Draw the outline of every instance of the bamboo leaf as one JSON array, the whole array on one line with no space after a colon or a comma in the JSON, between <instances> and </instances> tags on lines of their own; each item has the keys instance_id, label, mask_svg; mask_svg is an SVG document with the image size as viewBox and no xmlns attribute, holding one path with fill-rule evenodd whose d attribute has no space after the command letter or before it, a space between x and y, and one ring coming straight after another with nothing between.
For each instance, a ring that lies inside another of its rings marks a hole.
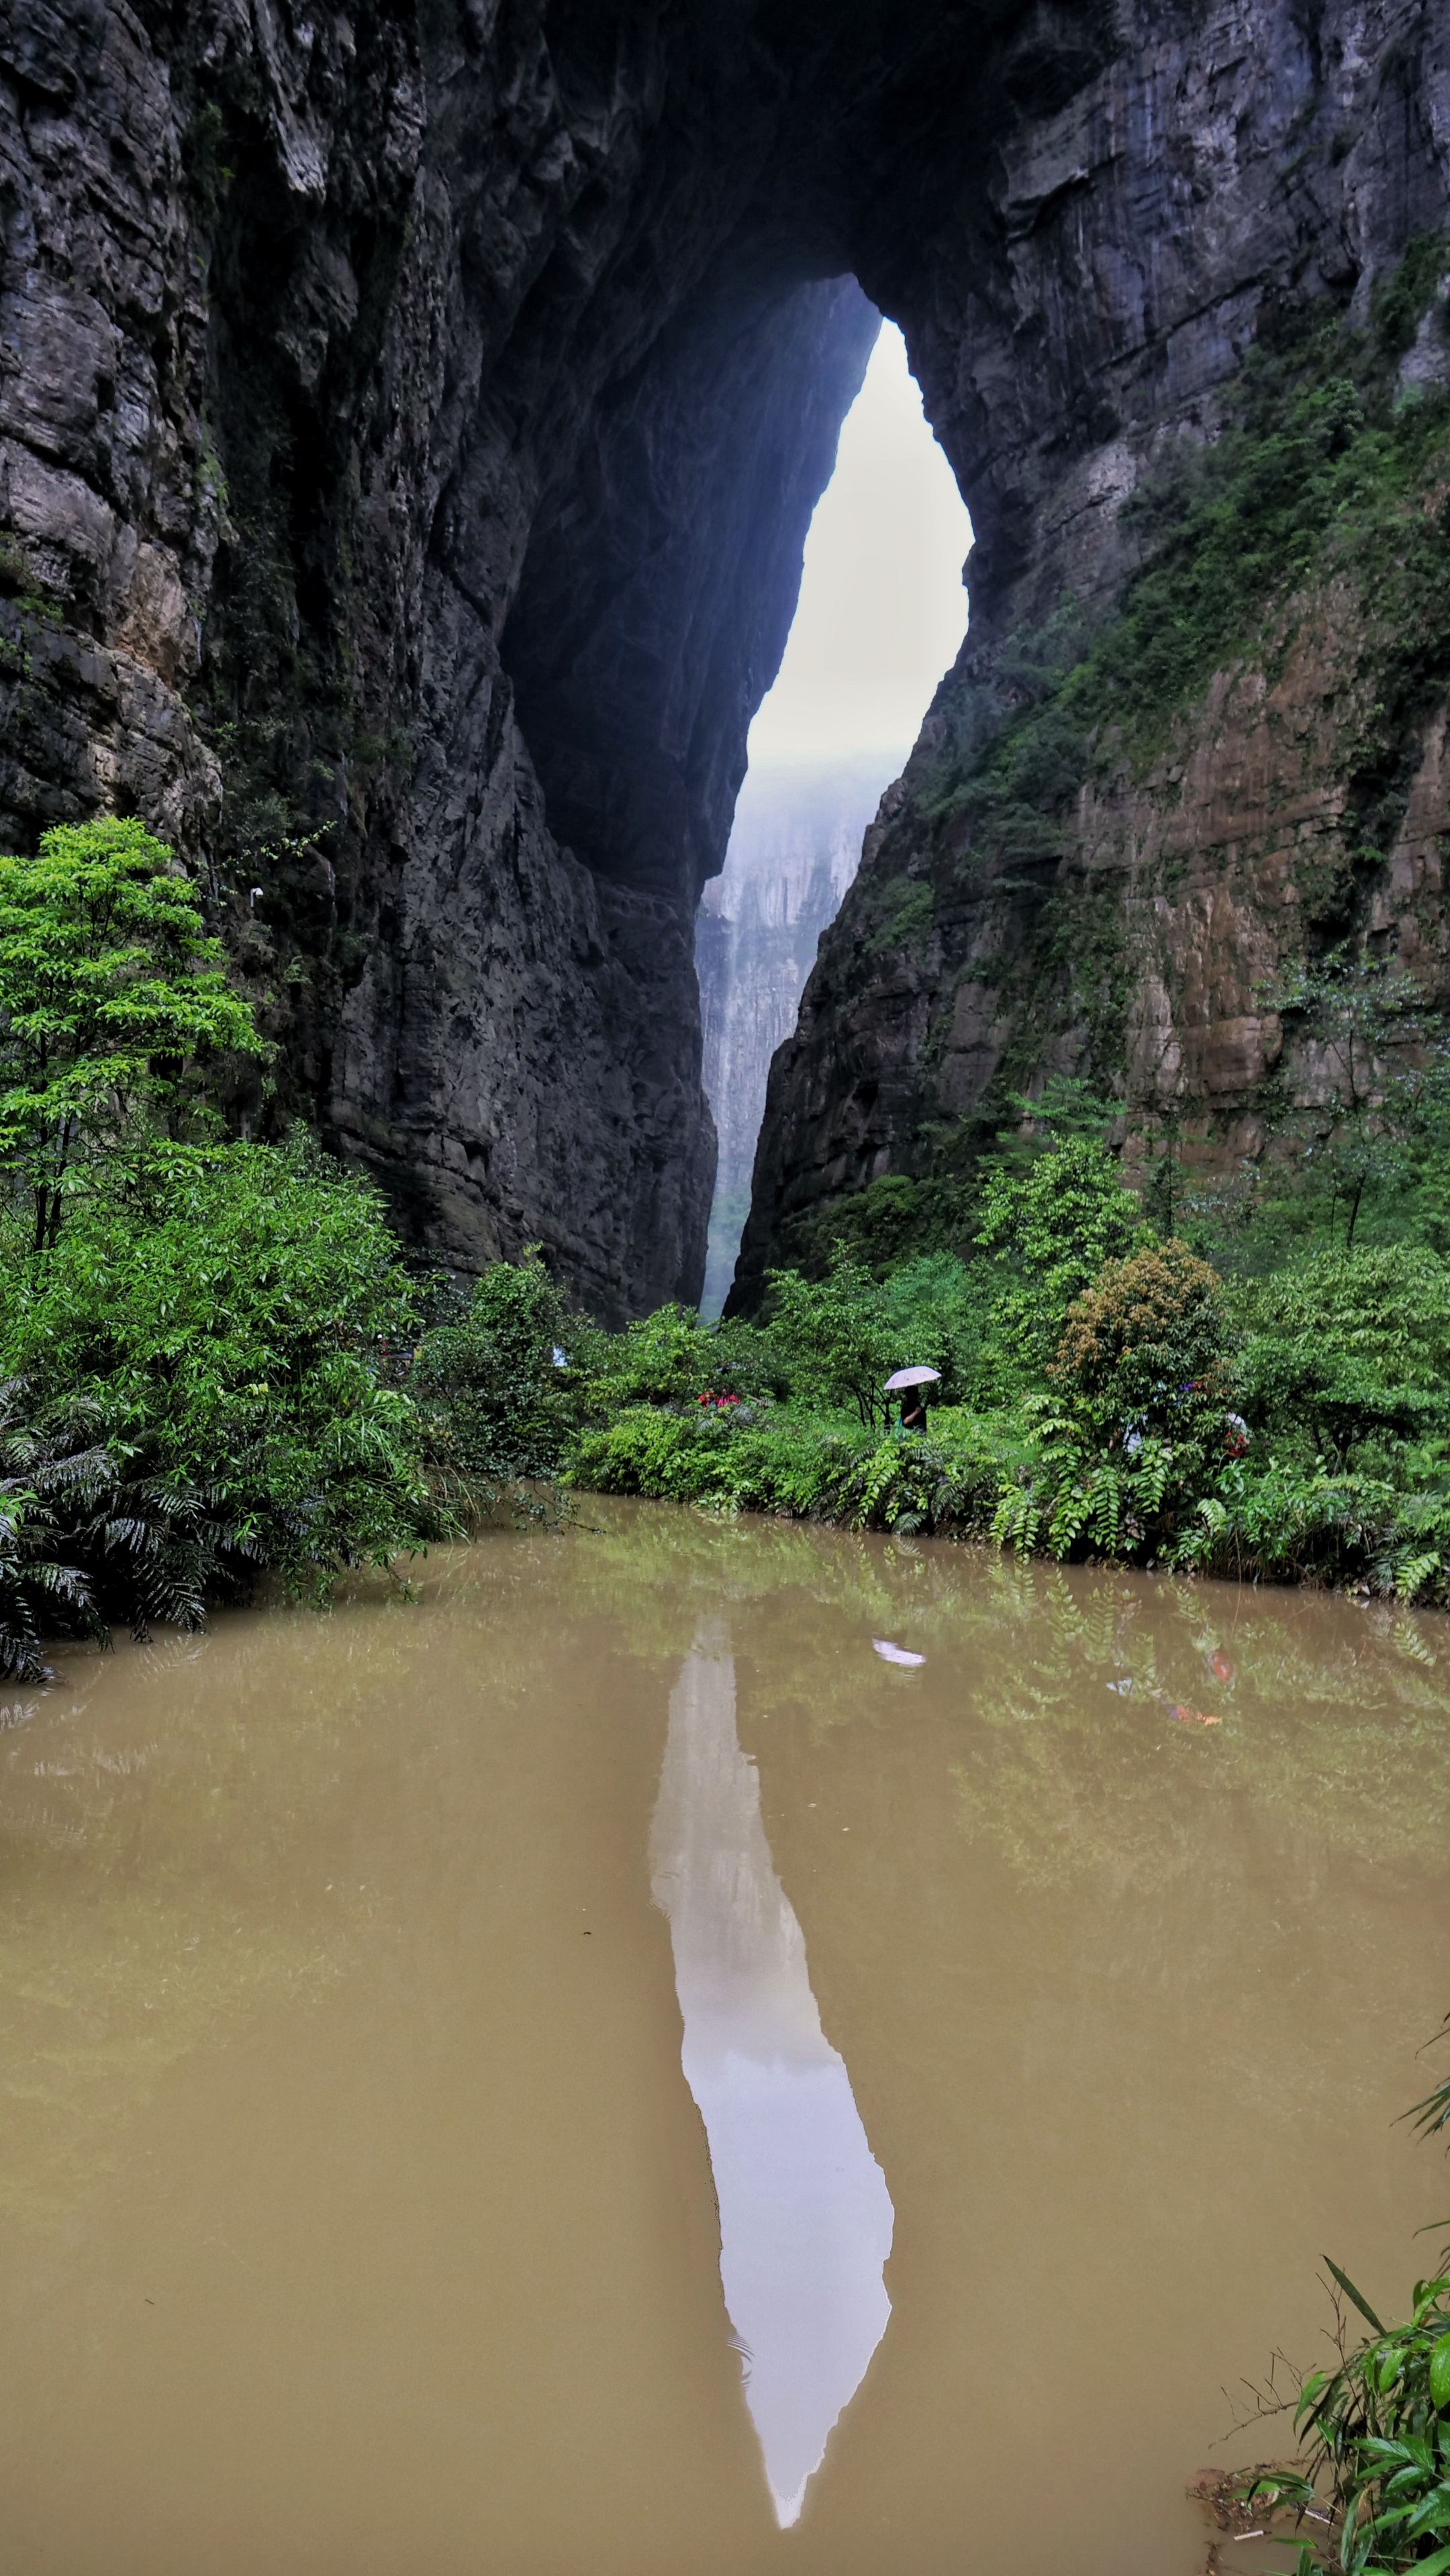
<instances>
[{"instance_id":1,"label":"bamboo leaf","mask_svg":"<svg viewBox=\"0 0 1450 2576\"><path fill-rule=\"evenodd\" d=\"M1341 2268L1325 2255L1323 2259L1331 2275L1345 2294L1378 2335L1384 2336L1388 2330Z\"/></svg>"}]
</instances>

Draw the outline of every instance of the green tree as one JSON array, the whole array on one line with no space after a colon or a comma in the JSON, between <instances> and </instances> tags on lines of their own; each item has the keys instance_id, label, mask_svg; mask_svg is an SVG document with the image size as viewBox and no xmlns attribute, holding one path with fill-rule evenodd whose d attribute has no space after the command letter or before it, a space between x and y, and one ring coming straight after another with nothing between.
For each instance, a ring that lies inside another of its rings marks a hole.
<instances>
[{"instance_id":1,"label":"green tree","mask_svg":"<svg viewBox=\"0 0 1450 2576\"><path fill-rule=\"evenodd\" d=\"M201 1619L202 1597L269 1564L296 1586L322 1584L339 1565L385 1562L420 1540L434 1520L424 1485L419 1411L395 1381L414 1343L417 1307L377 1193L297 1134L286 1147L153 1145L127 1192L87 1191L45 1258L0 1260L0 1378L25 1381L8 1436L37 1438L51 1481L34 1491L68 1539L105 1616ZM70 1444L53 1451L52 1434L78 1423L98 1451L81 1489ZM172 1607L149 1579L169 1567L186 1575ZM41 1530L35 1502L24 1505L26 1528Z\"/></svg>"},{"instance_id":2,"label":"green tree","mask_svg":"<svg viewBox=\"0 0 1450 2576\"><path fill-rule=\"evenodd\" d=\"M1077 1405L1084 1419L1100 1430L1114 1430L1128 1418L1178 1434L1201 1417L1221 1415L1228 1393L1226 1366L1229 1331L1219 1276L1181 1241L1172 1240L1107 1265L1069 1308L1061 1342L1046 1374Z\"/></svg>"},{"instance_id":3,"label":"green tree","mask_svg":"<svg viewBox=\"0 0 1450 2576\"><path fill-rule=\"evenodd\" d=\"M1080 1135L1037 1157L1022 1174L998 1166L988 1175L977 1240L1017 1276L998 1296L993 1319L1004 1346L1040 1369L1055 1349L1069 1305L1093 1280L1108 1260L1121 1260L1154 1241L1152 1230L1143 1225L1138 1201L1123 1184L1115 1157L1100 1143Z\"/></svg>"},{"instance_id":4,"label":"green tree","mask_svg":"<svg viewBox=\"0 0 1450 2576\"><path fill-rule=\"evenodd\" d=\"M127 1136L185 1103L199 1059L233 1050L259 1055L265 1051L246 1002L227 985L222 944L204 931L197 888L173 870L171 852L133 818L54 827L44 834L36 857L0 856L0 1163L32 1200L34 1249L50 1250L59 1237L66 1189L79 1164L120 1154Z\"/></svg>"},{"instance_id":5,"label":"green tree","mask_svg":"<svg viewBox=\"0 0 1450 2576\"><path fill-rule=\"evenodd\" d=\"M890 1415L882 1381L900 1362L902 1329L871 1272L839 1244L825 1281L809 1282L796 1270L773 1270L767 1274L771 1298L769 1333L786 1362L793 1396L814 1407L855 1409L866 1428Z\"/></svg>"},{"instance_id":6,"label":"green tree","mask_svg":"<svg viewBox=\"0 0 1450 2576\"><path fill-rule=\"evenodd\" d=\"M517 1263L495 1262L478 1279L466 1311L458 1321L436 1326L422 1339L408 1385L427 1423L430 1452L435 1462L468 1478L494 1482L555 1475L580 1413L580 1360L601 1337L569 1311L564 1293L548 1276L539 1244L525 1247Z\"/></svg>"}]
</instances>

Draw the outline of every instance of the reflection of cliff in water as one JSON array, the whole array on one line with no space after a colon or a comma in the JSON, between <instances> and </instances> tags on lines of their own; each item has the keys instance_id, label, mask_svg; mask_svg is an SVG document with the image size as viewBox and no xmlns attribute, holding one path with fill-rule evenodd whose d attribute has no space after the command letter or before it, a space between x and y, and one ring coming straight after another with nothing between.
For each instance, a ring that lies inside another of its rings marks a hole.
<instances>
[{"instance_id":1,"label":"reflection of cliff in water","mask_svg":"<svg viewBox=\"0 0 1450 2576\"><path fill-rule=\"evenodd\" d=\"M799 1001L822 931L832 922L859 863L863 835L904 756L887 750L846 760L754 763L743 785L723 872L707 884L697 920L696 945L704 1039L703 1077L720 1143L702 1312L717 1315L728 1289L749 1201L752 1169L772 1055L795 1027Z\"/></svg>"},{"instance_id":2,"label":"reflection of cliff in water","mask_svg":"<svg viewBox=\"0 0 1450 2576\"><path fill-rule=\"evenodd\" d=\"M779 2523L794 2524L835 2422L860 2383L890 2316L882 2275L894 2231L892 2206L862 2125L843 2060L823 2036L800 1926L775 1870L761 1819L759 1781L737 1738L733 1665L727 1654L702 1651L687 1656L671 1698L669 1734L651 1845L654 1893L670 1920L678 1995L684 2022L682 2068L706 2126L720 2216L722 2286L745 2369L745 2389Z\"/></svg>"}]
</instances>

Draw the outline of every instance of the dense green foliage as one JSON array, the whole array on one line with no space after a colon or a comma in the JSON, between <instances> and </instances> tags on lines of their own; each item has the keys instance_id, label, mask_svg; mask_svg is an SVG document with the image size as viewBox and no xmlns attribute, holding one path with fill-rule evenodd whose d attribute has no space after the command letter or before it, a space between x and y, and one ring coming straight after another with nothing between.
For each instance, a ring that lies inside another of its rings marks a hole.
<instances>
[{"instance_id":1,"label":"dense green foliage","mask_svg":"<svg viewBox=\"0 0 1450 2576\"><path fill-rule=\"evenodd\" d=\"M579 1344L594 1337L569 1316L564 1295L550 1279L535 1246L526 1249L517 1266L499 1262L483 1274L466 1305L454 1296L457 1311L441 1316L419 1344L407 1386L423 1420L430 1457L445 1474L469 1487L556 1475L579 1416L577 1364Z\"/></svg>"},{"instance_id":2,"label":"dense green foliage","mask_svg":"<svg viewBox=\"0 0 1450 2576\"><path fill-rule=\"evenodd\" d=\"M692 1377L601 1380L572 1452L571 1476L580 1485L897 1529L952 1532L1059 1556L1094 1554L1193 1572L1362 1584L1406 1598L1450 1599L1450 1266L1427 1247L1320 1248L1267 1275L1223 1279L1184 1242L1155 1236L1103 1146L1072 1135L1034 1156L1003 1159L988 1181L975 1245L901 1260L877 1276L843 1245L823 1281L774 1273L750 1402L701 1408L696 1381L710 1370L710 1331L670 1310L631 1331L638 1346L689 1341ZM924 1434L888 1427L881 1382L908 1362L942 1373Z\"/></svg>"},{"instance_id":3,"label":"dense green foliage","mask_svg":"<svg viewBox=\"0 0 1450 2576\"><path fill-rule=\"evenodd\" d=\"M450 1500L428 1473L441 1415L402 1390L418 1327L418 1301L376 1194L299 1138L287 1146L219 1142L214 1087L227 1055L263 1053L247 1007L227 984L219 944L205 932L195 888L139 824L121 820L50 831L33 859L0 859L0 1171L9 1181L0 1228L0 1672L36 1674L46 1636L105 1633L112 1621L199 1623L209 1599L240 1596L269 1568L294 1588L322 1588L340 1565L389 1562L449 1522Z\"/></svg>"},{"instance_id":4,"label":"dense green foliage","mask_svg":"<svg viewBox=\"0 0 1450 2576\"><path fill-rule=\"evenodd\" d=\"M390 1348L413 1329L413 1297L375 1195L306 1146L184 1147L158 1142L117 1188L94 1185L74 1207L57 1244L34 1252L14 1215L0 1295L0 1371L11 1383L16 1561L62 1558L74 1579L57 1601L53 1630L118 1618L139 1626L161 1617L196 1624L207 1596L244 1593L261 1567L277 1568L294 1586L323 1578L339 1564L386 1561L421 1538L429 1522L418 1411L390 1381Z\"/></svg>"},{"instance_id":5,"label":"dense green foliage","mask_svg":"<svg viewBox=\"0 0 1450 2576\"><path fill-rule=\"evenodd\" d=\"M196 1060L234 1050L263 1053L246 1005L227 985L220 942L205 933L195 886L171 870L171 853L135 821L114 819L48 830L34 859L0 856L0 1162L31 1195L36 1248L53 1246L59 1234L68 1180L103 1159L111 1168L157 1121L197 1109Z\"/></svg>"}]
</instances>

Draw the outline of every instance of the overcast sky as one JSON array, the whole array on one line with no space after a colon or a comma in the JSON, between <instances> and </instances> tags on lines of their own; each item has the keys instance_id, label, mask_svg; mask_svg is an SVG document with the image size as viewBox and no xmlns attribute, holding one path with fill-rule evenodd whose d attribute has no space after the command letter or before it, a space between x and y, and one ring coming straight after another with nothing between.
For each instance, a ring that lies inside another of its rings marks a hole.
<instances>
[{"instance_id":1,"label":"overcast sky","mask_svg":"<svg viewBox=\"0 0 1450 2576\"><path fill-rule=\"evenodd\" d=\"M836 471L817 508L806 545L801 596L779 678L758 712L749 737L752 760L910 748L937 684L958 650L967 622L961 569L971 541L970 523L949 466L926 421L899 330L887 323L878 338L860 395L843 425Z\"/></svg>"}]
</instances>

